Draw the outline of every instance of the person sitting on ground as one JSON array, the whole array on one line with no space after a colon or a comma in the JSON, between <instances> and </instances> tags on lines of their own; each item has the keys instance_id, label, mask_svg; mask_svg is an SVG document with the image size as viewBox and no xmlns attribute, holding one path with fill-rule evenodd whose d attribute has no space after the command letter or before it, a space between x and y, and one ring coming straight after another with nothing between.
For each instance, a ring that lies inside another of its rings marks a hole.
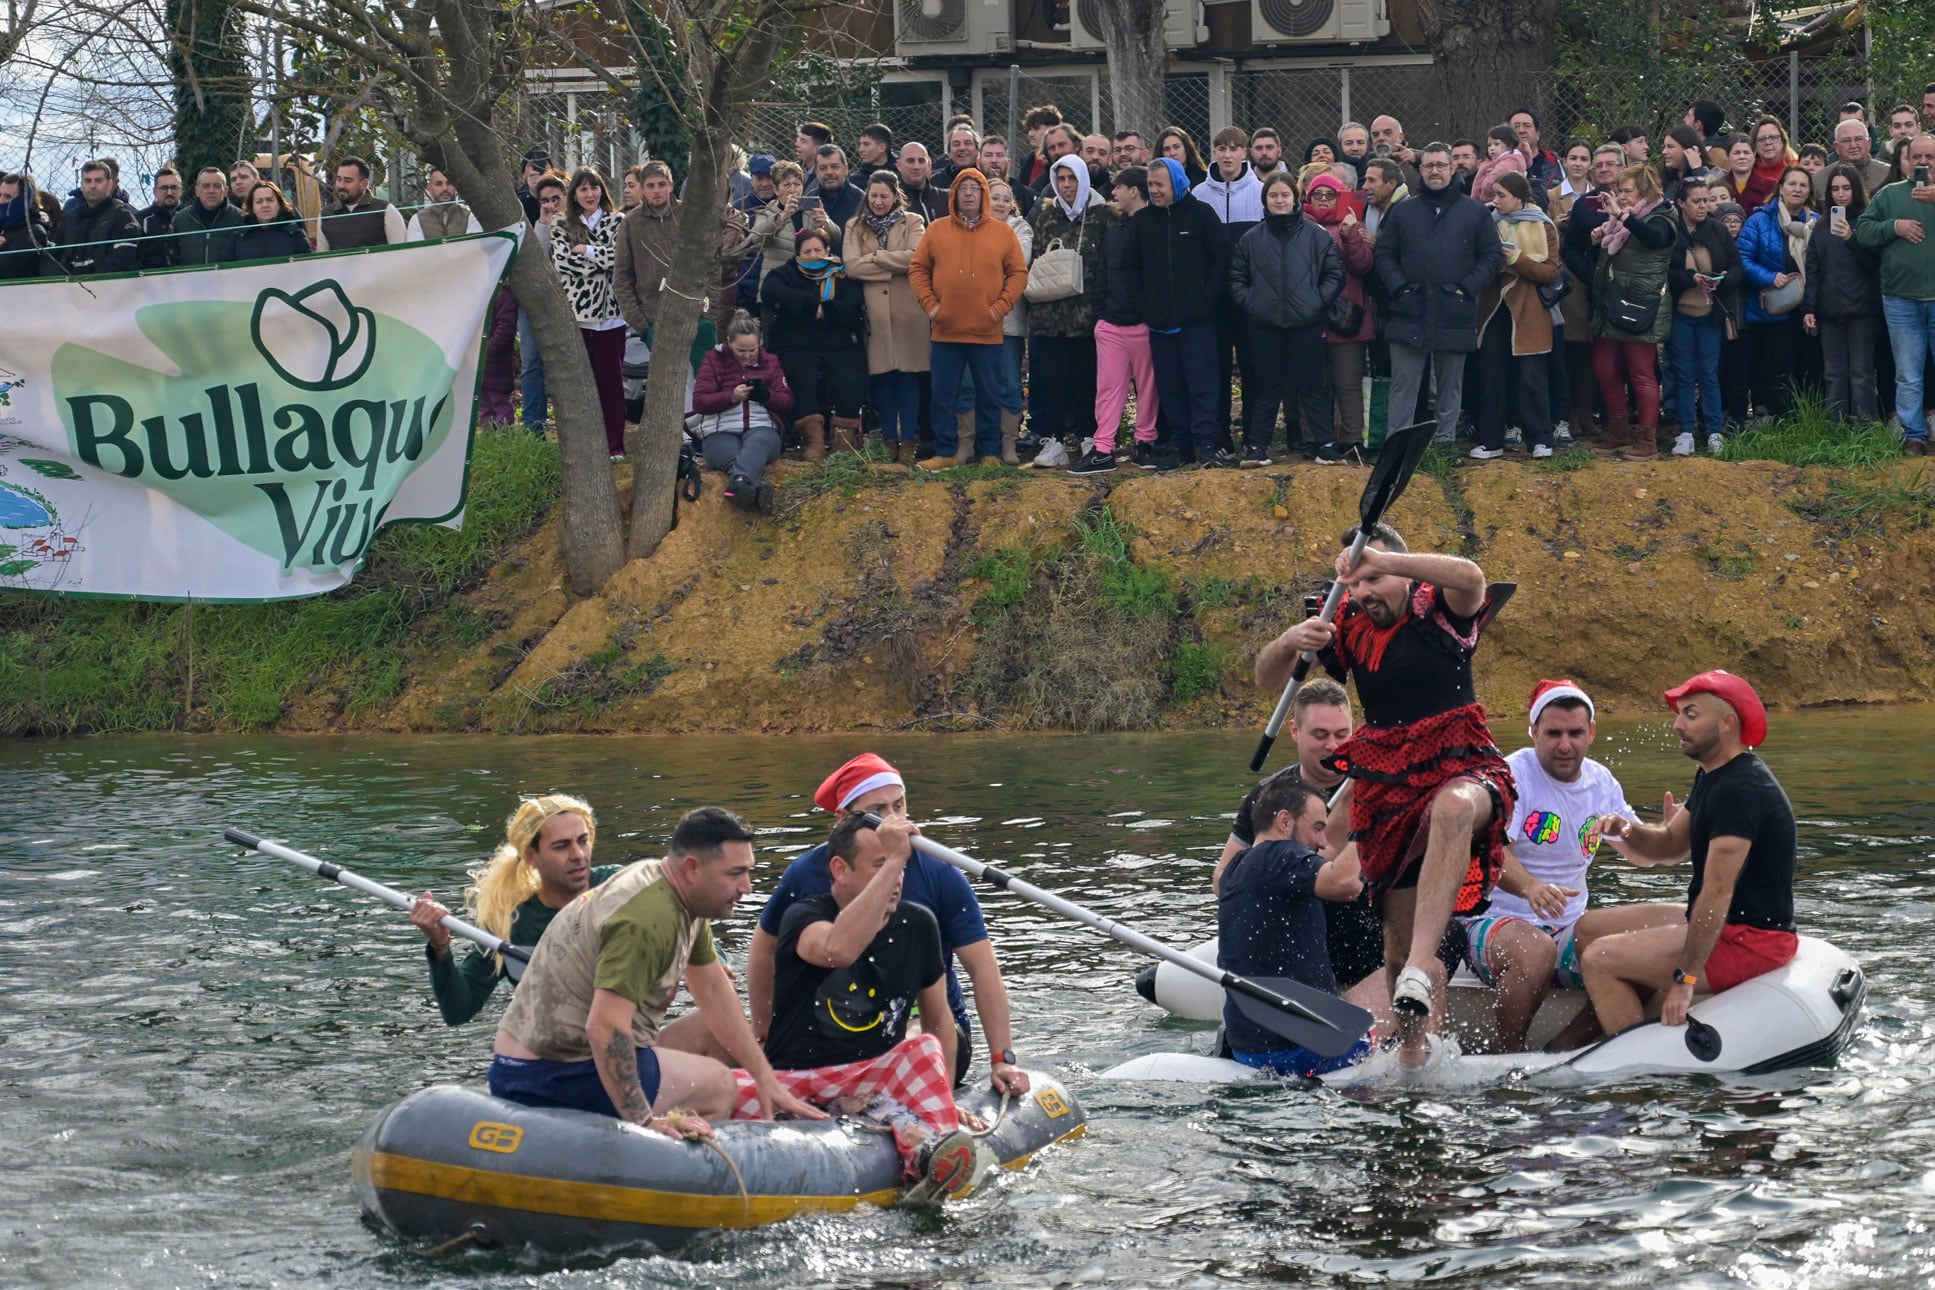
<instances>
[{"instance_id":1,"label":"person sitting on ground","mask_svg":"<svg viewBox=\"0 0 1935 1290\"><path fill-rule=\"evenodd\" d=\"M1239 806L1212 879L1212 892L1218 892L1228 864L1256 842L1255 809L1266 788L1280 780L1296 781L1323 794L1327 798L1344 784L1344 775L1325 764L1351 733L1353 721L1349 698L1343 686L1329 677L1317 677L1298 688L1286 731L1297 749L1298 761L1254 785ZM1384 972L1384 941L1379 918L1367 895L1347 903L1326 901L1323 905L1329 960L1344 999L1372 1012L1380 1029L1388 1029L1391 1019L1388 984Z\"/></svg>"},{"instance_id":2,"label":"person sitting on ground","mask_svg":"<svg viewBox=\"0 0 1935 1290\"><path fill-rule=\"evenodd\" d=\"M248 197L247 212L235 229L231 244L234 259L240 261L275 259L310 254L311 244L302 220L289 204L279 187L268 180L257 180Z\"/></svg>"},{"instance_id":3,"label":"person sitting on ground","mask_svg":"<svg viewBox=\"0 0 1935 1290\"><path fill-rule=\"evenodd\" d=\"M693 391L694 428L706 467L728 473L725 497L735 505L765 513L772 511L773 487L763 480L763 470L780 456L785 421L793 408L793 395L778 358L762 346L759 322L740 310L729 323L724 342L710 349L701 363Z\"/></svg>"},{"instance_id":4,"label":"person sitting on ground","mask_svg":"<svg viewBox=\"0 0 1935 1290\"><path fill-rule=\"evenodd\" d=\"M1793 895L1798 835L1792 807L1779 781L1753 751L1769 731L1764 705L1745 679L1716 669L1695 676L1665 693L1682 753L1699 764L1684 810L1675 810L1668 793L1666 816L1660 825L1642 825L1620 814L1600 818L1600 833L1641 866L1673 863L1691 853L1692 867L1684 923L1602 936L1580 954L1583 976L1599 1026L1606 1034L1617 1034L1644 1020L1648 1010L1642 991L1659 999L1662 1025L1681 1026L1696 995L1718 993L1783 966L1798 954Z\"/></svg>"},{"instance_id":5,"label":"person sitting on ground","mask_svg":"<svg viewBox=\"0 0 1935 1290\"><path fill-rule=\"evenodd\" d=\"M703 807L680 819L666 857L634 863L561 911L539 941L496 1034L489 1084L492 1095L526 1105L562 1107L609 1115L676 1137L711 1134L708 1118L730 1116L740 1104L739 1083L730 1069L711 1057L668 1049L660 1041L666 1014L682 978L705 1025L756 1085L756 1111L761 1119L780 1111L807 1119L824 1119L826 1114L782 1088L750 1030L730 978L717 956L708 919L728 916L739 898L750 893L753 830L735 814L717 807Z\"/></svg>"},{"instance_id":6,"label":"person sitting on ground","mask_svg":"<svg viewBox=\"0 0 1935 1290\"><path fill-rule=\"evenodd\" d=\"M994 1088L1018 1095L1028 1091L1028 1076L1018 1068L1012 1046L1009 999L978 899L959 869L918 852L905 868L903 899L926 907L939 921L948 977L946 1014L925 1014L923 1029L945 1028L940 1018L951 1013L955 1030L953 1083L964 1084L972 1061L973 1031L964 995L953 965L956 957L967 972L986 1039L991 1046L991 1080ZM748 954L747 993L755 1034L766 1037L772 1025L775 953L785 916L796 901L832 890L829 848L823 844L796 857L788 866L760 916ZM875 754L863 753L834 771L815 791L814 803L830 813L853 816L907 817L906 789L899 772Z\"/></svg>"},{"instance_id":7,"label":"person sitting on ground","mask_svg":"<svg viewBox=\"0 0 1935 1290\"><path fill-rule=\"evenodd\" d=\"M769 275L761 287L767 343L786 372L795 403L795 420L807 463L822 462L828 450L827 422L831 416L833 452L857 452L862 444L861 411L867 397L864 303L861 285L847 278L842 261L831 252L832 238L815 228L795 237L795 259Z\"/></svg>"},{"instance_id":8,"label":"person sitting on ground","mask_svg":"<svg viewBox=\"0 0 1935 1290\"><path fill-rule=\"evenodd\" d=\"M1634 814L1613 772L1588 754L1596 736L1595 708L1587 692L1568 679L1540 681L1532 693L1528 731L1533 744L1506 757L1520 794L1508 830L1508 849L1499 886L1484 914L1460 920L1468 961L1481 982L1494 989L1492 1051L1515 1052L1524 1048L1528 1030L1549 989L1581 989L1578 956L1594 936L1644 929L1677 918L1677 909L1654 905L1627 905L1601 912L1595 924L1586 924L1586 873L1598 848L1603 817Z\"/></svg>"},{"instance_id":9,"label":"person sitting on ground","mask_svg":"<svg viewBox=\"0 0 1935 1290\"><path fill-rule=\"evenodd\" d=\"M563 793L523 799L506 824L506 837L465 893L468 917L478 926L526 950L537 944L557 912L580 894L617 873L623 865L591 866L597 823L588 803ZM423 932L433 994L446 1025L461 1025L477 1015L502 979L509 979L503 957L471 945L459 960L452 952L452 934L440 922L451 912L426 889L410 910L410 922Z\"/></svg>"},{"instance_id":10,"label":"person sitting on ground","mask_svg":"<svg viewBox=\"0 0 1935 1290\"><path fill-rule=\"evenodd\" d=\"M916 829L902 816L886 816L876 832L859 814L840 819L827 841L831 889L793 903L781 922L774 962L773 1019L764 1049L785 1086L809 1100L889 1125L903 1161L903 1178L919 1199L958 1198L974 1185L978 1153L951 1094L955 1033L948 1025L907 1037L910 1008L924 1017L947 1016L946 972L940 930L932 911L902 897Z\"/></svg>"},{"instance_id":11,"label":"person sitting on ground","mask_svg":"<svg viewBox=\"0 0 1935 1290\"><path fill-rule=\"evenodd\" d=\"M1221 875L1218 894L1219 963L1227 971L1254 978L1286 978L1332 995L1339 992L1328 950L1324 902L1353 902L1366 889L1352 849L1328 861L1320 854L1327 818L1323 795L1307 785L1280 775L1265 783L1251 812L1255 843L1235 857ZM1355 1063L1371 1050L1368 1035L1343 1055L1326 1059L1252 1022L1227 995L1223 1007L1224 1036L1233 1058L1244 1065L1307 1079Z\"/></svg>"}]
</instances>

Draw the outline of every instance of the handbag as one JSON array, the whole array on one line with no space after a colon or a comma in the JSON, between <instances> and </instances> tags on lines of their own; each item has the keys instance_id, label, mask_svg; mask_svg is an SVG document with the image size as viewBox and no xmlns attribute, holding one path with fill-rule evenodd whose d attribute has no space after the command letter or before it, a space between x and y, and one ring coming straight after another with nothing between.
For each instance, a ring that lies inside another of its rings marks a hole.
<instances>
[{"instance_id":1,"label":"handbag","mask_svg":"<svg viewBox=\"0 0 1935 1290\"><path fill-rule=\"evenodd\" d=\"M1330 332L1340 337L1354 337L1362 330L1366 315L1365 307L1340 293L1328 307L1326 320Z\"/></svg>"},{"instance_id":2,"label":"handbag","mask_svg":"<svg viewBox=\"0 0 1935 1290\"><path fill-rule=\"evenodd\" d=\"M1575 282L1565 266L1562 262L1557 265L1557 276L1549 283L1536 284L1538 297L1542 305L1548 309L1555 308L1574 290Z\"/></svg>"},{"instance_id":3,"label":"handbag","mask_svg":"<svg viewBox=\"0 0 1935 1290\"><path fill-rule=\"evenodd\" d=\"M1028 281L1024 290L1024 299L1030 303L1046 303L1083 295L1086 290L1084 263L1081 256L1082 241L1085 234L1085 209L1082 218L1076 221L1078 236L1074 248L1064 247L1059 237L1030 264Z\"/></svg>"},{"instance_id":4,"label":"handbag","mask_svg":"<svg viewBox=\"0 0 1935 1290\"><path fill-rule=\"evenodd\" d=\"M1608 266L1606 273L1607 290L1602 301L1602 316L1607 325L1615 330L1635 335L1643 335L1649 332L1657 319L1665 291L1647 301L1634 301L1625 297L1619 290L1614 271Z\"/></svg>"},{"instance_id":5,"label":"handbag","mask_svg":"<svg viewBox=\"0 0 1935 1290\"><path fill-rule=\"evenodd\" d=\"M1772 316L1782 316L1790 313L1800 306L1804 292L1804 283L1797 273L1784 286L1761 289L1759 299L1762 310Z\"/></svg>"}]
</instances>

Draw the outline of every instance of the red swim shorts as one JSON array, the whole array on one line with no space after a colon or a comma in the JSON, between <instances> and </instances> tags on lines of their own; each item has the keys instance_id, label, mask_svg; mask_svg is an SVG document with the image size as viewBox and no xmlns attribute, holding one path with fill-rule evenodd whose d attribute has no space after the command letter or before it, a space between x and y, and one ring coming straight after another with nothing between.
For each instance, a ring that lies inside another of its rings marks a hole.
<instances>
[{"instance_id":1,"label":"red swim shorts","mask_svg":"<svg viewBox=\"0 0 1935 1290\"><path fill-rule=\"evenodd\" d=\"M1767 929L1741 924L1727 924L1723 929L1706 962L1705 983L1713 993L1718 993L1787 964L1797 955L1798 939L1795 933Z\"/></svg>"}]
</instances>

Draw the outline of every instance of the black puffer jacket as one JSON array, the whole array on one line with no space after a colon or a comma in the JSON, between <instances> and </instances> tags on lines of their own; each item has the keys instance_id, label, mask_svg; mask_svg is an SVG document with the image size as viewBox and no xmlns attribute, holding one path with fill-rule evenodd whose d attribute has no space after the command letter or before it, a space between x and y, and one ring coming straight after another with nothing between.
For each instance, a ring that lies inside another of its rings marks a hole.
<instances>
[{"instance_id":1,"label":"black puffer jacket","mask_svg":"<svg viewBox=\"0 0 1935 1290\"><path fill-rule=\"evenodd\" d=\"M1828 217L1816 221L1810 233L1805 256L1805 285L1800 314L1838 321L1882 316L1878 253L1849 238L1845 240L1833 234Z\"/></svg>"},{"instance_id":2,"label":"black puffer jacket","mask_svg":"<svg viewBox=\"0 0 1935 1290\"><path fill-rule=\"evenodd\" d=\"M1170 330L1214 321L1217 301L1227 289L1229 249L1224 228L1212 210L1189 194L1167 207L1149 206L1137 212L1130 224L1129 270L1140 276L1144 320L1152 329Z\"/></svg>"},{"instance_id":3,"label":"black puffer jacket","mask_svg":"<svg viewBox=\"0 0 1935 1290\"><path fill-rule=\"evenodd\" d=\"M1374 267L1389 296L1385 332L1388 339L1430 352L1474 352L1478 347L1477 310L1479 294L1496 279L1504 266L1504 253L1488 208L1470 197L1427 189L1395 204L1380 225L1374 249Z\"/></svg>"},{"instance_id":4,"label":"black puffer jacket","mask_svg":"<svg viewBox=\"0 0 1935 1290\"><path fill-rule=\"evenodd\" d=\"M70 274L76 276L127 272L136 268L141 231L133 211L125 204L111 197L91 206L82 201L77 209L65 215L55 234L55 242L64 248L60 258Z\"/></svg>"},{"instance_id":5,"label":"black puffer jacket","mask_svg":"<svg viewBox=\"0 0 1935 1290\"><path fill-rule=\"evenodd\" d=\"M1129 265L1131 240L1133 236L1132 217L1111 207L1111 217L1102 230L1101 249L1090 291L1091 304L1097 320L1119 327L1132 327L1143 323L1141 277Z\"/></svg>"},{"instance_id":6,"label":"black puffer jacket","mask_svg":"<svg viewBox=\"0 0 1935 1290\"><path fill-rule=\"evenodd\" d=\"M1343 290L1345 271L1342 257L1329 233L1297 212L1286 215L1270 215L1239 239L1232 256L1230 278L1232 300L1254 321L1282 329L1324 323L1330 304Z\"/></svg>"}]
</instances>

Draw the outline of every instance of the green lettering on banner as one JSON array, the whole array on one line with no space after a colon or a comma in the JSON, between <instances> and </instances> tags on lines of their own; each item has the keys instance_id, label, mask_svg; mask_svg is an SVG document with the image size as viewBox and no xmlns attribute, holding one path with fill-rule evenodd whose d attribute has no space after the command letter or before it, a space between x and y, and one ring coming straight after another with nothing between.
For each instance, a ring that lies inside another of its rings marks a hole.
<instances>
[{"instance_id":1,"label":"green lettering on banner","mask_svg":"<svg viewBox=\"0 0 1935 1290\"><path fill-rule=\"evenodd\" d=\"M273 288L242 302L194 300L149 305L135 311L134 324L178 369L178 376L72 343L57 347L51 365L52 385L71 449L81 461L155 489L291 571L343 569L361 558L408 472L438 451L451 434L454 372L437 341L399 320L353 302L342 284L328 278L293 293Z\"/></svg>"}]
</instances>

